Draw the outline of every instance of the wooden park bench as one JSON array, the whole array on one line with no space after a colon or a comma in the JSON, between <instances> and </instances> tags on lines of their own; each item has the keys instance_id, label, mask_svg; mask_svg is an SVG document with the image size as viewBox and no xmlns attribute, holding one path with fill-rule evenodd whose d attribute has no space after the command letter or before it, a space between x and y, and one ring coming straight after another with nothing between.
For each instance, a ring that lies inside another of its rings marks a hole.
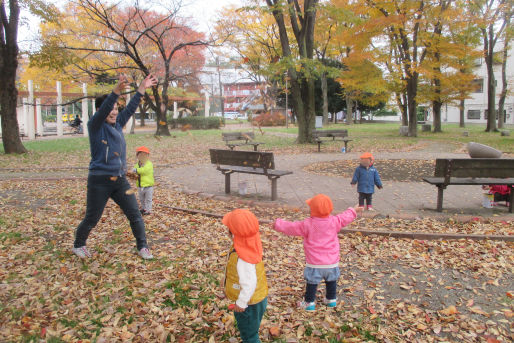
<instances>
[{"instance_id":1,"label":"wooden park bench","mask_svg":"<svg viewBox=\"0 0 514 343\"><path fill-rule=\"evenodd\" d=\"M318 145L318 152L320 152L320 147L323 142L322 138L332 138L333 142L337 138L339 138L344 142L345 146L345 151L347 152L349 151L347 146L348 142L352 141L353 140L348 138L348 130L342 129L340 130L313 130L312 132L312 136L314 140Z\"/></svg>"},{"instance_id":2,"label":"wooden park bench","mask_svg":"<svg viewBox=\"0 0 514 343\"><path fill-rule=\"evenodd\" d=\"M222 138L225 142L228 147L232 150L237 146L251 145L254 147L254 151L257 151L257 147L261 144L265 144L261 142L254 142L255 136L253 132L222 132Z\"/></svg>"},{"instance_id":3,"label":"wooden park bench","mask_svg":"<svg viewBox=\"0 0 514 343\"><path fill-rule=\"evenodd\" d=\"M513 213L514 191L514 159L487 159L470 158L466 159L436 159L436 163L434 177L428 177L422 180L438 187L437 207L437 211L442 212L443 196L444 189L449 185L508 185L511 189L509 212Z\"/></svg>"},{"instance_id":4,"label":"wooden park bench","mask_svg":"<svg viewBox=\"0 0 514 343\"><path fill-rule=\"evenodd\" d=\"M211 163L216 164L218 170L225 175L225 193L230 194L230 175L233 173L243 173L261 175L267 176L272 183L271 188L272 200L277 200L277 180L282 176L293 173L290 171L275 170L274 159L273 153L269 152L240 151L216 149L210 149Z\"/></svg>"}]
</instances>

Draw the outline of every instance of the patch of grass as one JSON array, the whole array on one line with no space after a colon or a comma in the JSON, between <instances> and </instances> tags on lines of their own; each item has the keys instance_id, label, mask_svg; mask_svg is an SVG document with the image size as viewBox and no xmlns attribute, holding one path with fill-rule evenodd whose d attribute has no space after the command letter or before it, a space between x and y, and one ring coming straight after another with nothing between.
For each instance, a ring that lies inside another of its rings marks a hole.
<instances>
[{"instance_id":1,"label":"patch of grass","mask_svg":"<svg viewBox=\"0 0 514 343\"><path fill-rule=\"evenodd\" d=\"M39 342L41 338L38 334L24 334L22 337L22 338L21 342L26 343Z\"/></svg>"},{"instance_id":2,"label":"patch of grass","mask_svg":"<svg viewBox=\"0 0 514 343\"><path fill-rule=\"evenodd\" d=\"M19 232L1 232L0 235L0 241L10 240L11 241L14 243L25 240L28 240L29 238L24 236Z\"/></svg>"},{"instance_id":3,"label":"patch of grass","mask_svg":"<svg viewBox=\"0 0 514 343\"><path fill-rule=\"evenodd\" d=\"M67 229L67 227L63 225L56 225L53 227L55 231L60 232L66 231Z\"/></svg>"},{"instance_id":4,"label":"patch of grass","mask_svg":"<svg viewBox=\"0 0 514 343\"><path fill-rule=\"evenodd\" d=\"M22 309L12 308L14 309L10 309L10 311L11 315L14 320L19 320L22 316L24 312Z\"/></svg>"},{"instance_id":5,"label":"patch of grass","mask_svg":"<svg viewBox=\"0 0 514 343\"><path fill-rule=\"evenodd\" d=\"M59 318L58 321L65 326L70 328L74 328L78 325L78 321L74 320L70 320L66 318Z\"/></svg>"}]
</instances>

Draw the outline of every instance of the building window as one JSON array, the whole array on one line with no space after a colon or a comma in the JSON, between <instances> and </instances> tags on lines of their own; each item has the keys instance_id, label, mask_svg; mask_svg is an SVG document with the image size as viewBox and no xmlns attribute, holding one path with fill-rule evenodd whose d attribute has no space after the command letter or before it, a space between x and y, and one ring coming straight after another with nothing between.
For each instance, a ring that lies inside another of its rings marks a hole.
<instances>
[{"instance_id":1,"label":"building window","mask_svg":"<svg viewBox=\"0 0 514 343\"><path fill-rule=\"evenodd\" d=\"M508 116L507 115L506 109L505 111L504 109L503 116L503 120L505 124L506 119L510 117ZM488 111L487 109L484 111L485 117L484 119L488 119ZM498 110L495 110L495 120L498 121Z\"/></svg>"},{"instance_id":2,"label":"building window","mask_svg":"<svg viewBox=\"0 0 514 343\"><path fill-rule=\"evenodd\" d=\"M468 110L467 115L467 119L480 119L481 113L481 111L479 110Z\"/></svg>"},{"instance_id":3,"label":"building window","mask_svg":"<svg viewBox=\"0 0 514 343\"><path fill-rule=\"evenodd\" d=\"M484 81L483 79L476 79L471 82L475 85L475 88L474 93L483 93Z\"/></svg>"}]
</instances>

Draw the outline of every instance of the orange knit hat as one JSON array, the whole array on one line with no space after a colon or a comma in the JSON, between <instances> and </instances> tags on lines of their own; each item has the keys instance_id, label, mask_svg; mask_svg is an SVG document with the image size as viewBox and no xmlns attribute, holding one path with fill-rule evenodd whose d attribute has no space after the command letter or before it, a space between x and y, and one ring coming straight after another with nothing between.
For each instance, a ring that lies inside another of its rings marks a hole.
<instances>
[{"instance_id":1,"label":"orange knit hat","mask_svg":"<svg viewBox=\"0 0 514 343\"><path fill-rule=\"evenodd\" d=\"M233 236L233 242L235 250L240 258L249 263L256 264L262 261L263 250L259 232L259 225L258 220L254 214L248 210L241 209L237 209L228 213L224 216L222 221L229 229Z\"/></svg>"},{"instance_id":2,"label":"orange knit hat","mask_svg":"<svg viewBox=\"0 0 514 343\"><path fill-rule=\"evenodd\" d=\"M145 153L150 154L150 153L149 149L145 146L139 146L141 147L137 147L136 150L136 154L140 152L144 152Z\"/></svg>"},{"instance_id":3,"label":"orange knit hat","mask_svg":"<svg viewBox=\"0 0 514 343\"><path fill-rule=\"evenodd\" d=\"M323 194L319 194L305 201L309 205L311 212L311 217L317 217L324 218L328 217L331 213L333 209L333 204L330 198Z\"/></svg>"},{"instance_id":4,"label":"orange knit hat","mask_svg":"<svg viewBox=\"0 0 514 343\"><path fill-rule=\"evenodd\" d=\"M374 160L374 158L372 154L368 152L363 153L360 157L362 159L371 158L369 159Z\"/></svg>"}]
</instances>

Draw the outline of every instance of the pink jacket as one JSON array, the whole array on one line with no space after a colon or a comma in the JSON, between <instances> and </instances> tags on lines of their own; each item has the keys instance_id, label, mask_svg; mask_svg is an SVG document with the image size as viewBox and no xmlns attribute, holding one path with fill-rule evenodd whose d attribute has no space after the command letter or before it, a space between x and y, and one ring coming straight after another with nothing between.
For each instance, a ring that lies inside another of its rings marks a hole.
<instances>
[{"instance_id":1,"label":"pink jacket","mask_svg":"<svg viewBox=\"0 0 514 343\"><path fill-rule=\"evenodd\" d=\"M338 263L340 258L340 247L339 240L337 235L341 228L352 222L357 216L356 211L352 208L348 208L347 210L335 216L330 216L326 218L312 217L306 219L302 221L291 222L280 219L275 220L275 230L291 236L303 236L303 240L304 250L307 264L314 265L330 265Z\"/></svg>"}]
</instances>

